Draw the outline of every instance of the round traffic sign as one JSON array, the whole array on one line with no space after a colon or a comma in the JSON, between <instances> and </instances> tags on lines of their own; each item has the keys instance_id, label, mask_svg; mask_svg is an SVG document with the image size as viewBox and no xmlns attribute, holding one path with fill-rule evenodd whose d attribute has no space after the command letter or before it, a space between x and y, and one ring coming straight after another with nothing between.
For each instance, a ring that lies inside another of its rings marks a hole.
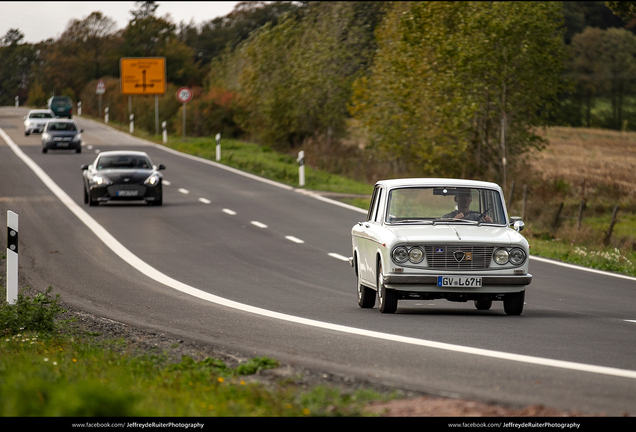
<instances>
[{"instance_id":1,"label":"round traffic sign","mask_svg":"<svg viewBox=\"0 0 636 432\"><path fill-rule=\"evenodd\" d=\"M178 89L177 94L177 98L181 103L185 103L189 102L192 98L193 97L193 93L191 89L187 87L182 87Z\"/></svg>"}]
</instances>

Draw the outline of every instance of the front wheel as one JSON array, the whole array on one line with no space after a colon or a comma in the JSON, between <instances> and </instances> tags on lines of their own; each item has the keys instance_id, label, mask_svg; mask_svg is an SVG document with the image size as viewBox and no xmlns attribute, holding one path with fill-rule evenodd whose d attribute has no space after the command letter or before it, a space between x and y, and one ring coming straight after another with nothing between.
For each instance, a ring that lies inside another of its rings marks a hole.
<instances>
[{"instance_id":1,"label":"front wheel","mask_svg":"<svg viewBox=\"0 0 636 432\"><path fill-rule=\"evenodd\" d=\"M394 290L388 289L384 286L383 279L382 265L381 263L378 264L377 279L377 288L379 300L379 308L382 313L395 313L397 309L397 305L398 301L397 294Z\"/></svg>"},{"instance_id":2,"label":"front wheel","mask_svg":"<svg viewBox=\"0 0 636 432\"><path fill-rule=\"evenodd\" d=\"M359 273L359 268L356 263L357 290L358 298L358 305L362 308L373 308L375 305L376 295L373 289L367 287L361 284Z\"/></svg>"},{"instance_id":3,"label":"front wheel","mask_svg":"<svg viewBox=\"0 0 636 432\"><path fill-rule=\"evenodd\" d=\"M503 301L504 310L507 315L521 315L524 307L525 291L511 294L506 294Z\"/></svg>"}]
</instances>

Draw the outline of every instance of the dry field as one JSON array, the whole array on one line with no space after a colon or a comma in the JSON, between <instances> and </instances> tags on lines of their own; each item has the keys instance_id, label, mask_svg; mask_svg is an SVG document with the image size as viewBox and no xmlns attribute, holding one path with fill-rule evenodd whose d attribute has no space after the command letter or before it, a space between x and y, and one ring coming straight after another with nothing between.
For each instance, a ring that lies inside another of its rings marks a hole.
<instances>
[{"instance_id":1,"label":"dry field","mask_svg":"<svg viewBox=\"0 0 636 432\"><path fill-rule=\"evenodd\" d=\"M623 132L595 129L560 127L554 127L538 133L550 141L550 145L544 150L535 154L531 163L534 169L541 174L545 181L564 179L573 185L582 185L584 181L592 186L602 184L619 188L621 193L632 199L636 196L636 132Z\"/></svg>"}]
</instances>

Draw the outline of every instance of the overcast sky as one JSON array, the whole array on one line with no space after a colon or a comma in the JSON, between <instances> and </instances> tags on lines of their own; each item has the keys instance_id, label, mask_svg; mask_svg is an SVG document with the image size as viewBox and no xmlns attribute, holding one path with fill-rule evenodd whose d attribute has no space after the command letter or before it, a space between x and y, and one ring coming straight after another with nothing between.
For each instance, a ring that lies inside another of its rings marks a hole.
<instances>
[{"instance_id":1,"label":"overcast sky","mask_svg":"<svg viewBox=\"0 0 636 432\"><path fill-rule=\"evenodd\" d=\"M63 33L71 19L84 19L93 12L100 11L115 21L118 29L124 28L132 17L130 11L136 9L135 1L102 1L98 2L84 1L46 1L42 2L32 1L20 1L16 2L6 1L0 1L0 38L4 36L10 28L18 28L25 36L24 42L35 43L51 38L56 39ZM174 23L178 24L182 21L188 22L192 20L197 24L207 21L219 16L224 16L231 12L238 2L234 1L174 1L158 1L157 15L162 17L169 13Z\"/></svg>"}]
</instances>

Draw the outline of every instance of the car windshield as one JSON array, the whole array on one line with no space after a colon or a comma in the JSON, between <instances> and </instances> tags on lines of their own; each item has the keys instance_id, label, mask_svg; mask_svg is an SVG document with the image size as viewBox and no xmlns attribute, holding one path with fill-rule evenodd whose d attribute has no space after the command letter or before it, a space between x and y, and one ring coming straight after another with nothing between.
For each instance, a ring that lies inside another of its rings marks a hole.
<instances>
[{"instance_id":1,"label":"car windshield","mask_svg":"<svg viewBox=\"0 0 636 432\"><path fill-rule=\"evenodd\" d=\"M53 115L50 113L43 112L45 113L31 113L29 114L29 118L43 119L46 118L53 118Z\"/></svg>"},{"instance_id":2,"label":"car windshield","mask_svg":"<svg viewBox=\"0 0 636 432\"><path fill-rule=\"evenodd\" d=\"M147 157L138 155L109 155L105 156L101 156L98 161L97 165L97 169L151 169L152 165L150 161Z\"/></svg>"},{"instance_id":3,"label":"car windshield","mask_svg":"<svg viewBox=\"0 0 636 432\"><path fill-rule=\"evenodd\" d=\"M48 125L47 130L50 131L77 131L77 129L74 123L68 122L49 122Z\"/></svg>"},{"instance_id":4,"label":"car windshield","mask_svg":"<svg viewBox=\"0 0 636 432\"><path fill-rule=\"evenodd\" d=\"M482 222L502 225L506 225L505 214L500 194L497 190L474 188L440 187L409 187L391 190L388 199L387 212L385 216L386 223L397 224L420 223L424 222L435 223L439 222L476 223Z\"/></svg>"}]
</instances>

